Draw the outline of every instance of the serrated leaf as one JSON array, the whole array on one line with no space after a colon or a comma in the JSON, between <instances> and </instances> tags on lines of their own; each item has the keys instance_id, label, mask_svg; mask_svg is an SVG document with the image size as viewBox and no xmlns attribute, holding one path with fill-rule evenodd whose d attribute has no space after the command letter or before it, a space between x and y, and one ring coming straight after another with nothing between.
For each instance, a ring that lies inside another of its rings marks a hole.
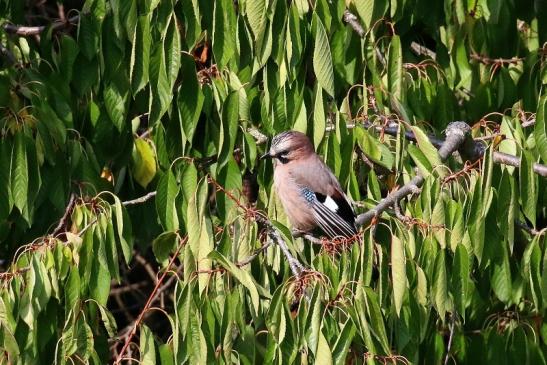
<instances>
[{"instance_id":1,"label":"serrated leaf","mask_svg":"<svg viewBox=\"0 0 547 365\"><path fill-rule=\"evenodd\" d=\"M160 179L157 186L156 205L156 210L160 219L160 221L164 229L168 231L176 231L179 227L179 221L176 206L176 198L179 192L179 187L177 184L175 177L170 169L165 172L165 173Z\"/></svg>"},{"instance_id":2,"label":"serrated leaf","mask_svg":"<svg viewBox=\"0 0 547 365\"><path fill-rule=\"evenodd\" d=\"M234 12L233 5L231 0L219 0L214 2L213 52L219 69L223 69L232 57L236 46L236 41L235 37L236 33L234 17Z\"/></svg>"},{"instance_id":3,"label":"serrated leaf","mask_svg":"<svg viewBox=\"0 0 547 365\"><path fill-rule=\"evenodd\" d=\"M315 365L330 365L333 363L332 354L328 343L325 337L321 331L319 331L319 338L315 360Z\"/></svg>"},{"instance_id":4,"label":"serrated leaf","mask_svg":"<svg viewBox=\"0 0 547 365\"><path fill-rule=\"evenodd\" d=\"M221 168L226 164L233 154L238 129L239 107L239 97L237 92L231 92L228 96L222 107L222 115L221 122L220 139L218 143L218 149L219 153L217 170Z\"/></svg>"},{"instance_id":5,"label":"serrated leaf","mask_svg":"<svg viewBox=\"0 0 547 365\"><path fill-rule=\"evenodd\" d=\"M470 269L469 262L469 255L466 248L463 244L458 244L456 248L454 259L454 268L452 274L452 280L454 303L456 310L461 317L465 319L465 313L469 280Z\"/></svg>"},{"instance_id":6,"label":"serrated leaf","mask_svg":"<svg viewBox=\"0 0 547 365\"><path fill-rule=\"evenodd\" d=\"M194 58L190 55L183 54L181 57L181 71L184 87L180 89L177 94L177 103L179 114L179 119L182 133L191 144L197 124L202 108L204 100L204 96L197 79Z\"/></svg>"},{"instance_id":7,"label":"serrated leaf","mask_svg":"<svg viewBox=\"0 0 547 365\"><path fill-rule=\"evenodd\" d=\"M117 333L117 325L115 320L114 317L110 311L101 305L98 305L101 316L101 318L109 336L114 337Z\"/></svg>"},{"instance_id":8,"label":"serrated leaf","mask_svg":"<svg viewBox=\"0 0 547 365\"><path fill-rule=\"evenodd\" d=\"M444 320L446 312L450 309L450 299L448 295L447 280L446 268L445 259L445 254L443 249L438 254L435 262L435 266L433 282L432 291L433 302L438 312L441 319Z\"/></svg>"},{"instance_id":9,"label":"serrated leaf","mask_svg":"<svg viewBox=\"0 0 547 365\"><path fill-rule=\"evenodd\" d=\"M321 87L332 97L334 97L334 77L331 52L326 31L321 21L318 16L314 13L314 20L316 28L313 57L313 66L316 77Z\"/></svg>"},{"instance_id":10,"label":"serrated leaf","mask_svg":"<svg viewBox=\"0 0 547 365\"><path fill-rule=\"evenodd\" d=\"M391 39L388 57L388 62L389 78L388 76L389 84L389 90L396 99L400 101L402 98L403 79L402 56L401 44L399 36L394 35Z\"/></svg>"},{"instance_id":11,"label":"serrated leaf","mask_svg":"<svg viewBox=\"0 0 547 365\"><path fill-rule=\"evenodd\" d=\"M14 204L19 210L22 213L27 204L29 181L29 176L27 154L24 132L19 132L15 134L14 142L11 153L11 159L10 176L12 197Z\"/></svg>"},{"instance_id":12,"label":"serrated leaf","mask_svg":"<svg viewBox=\"0 0 547 365\"><path fill-rule=\"evenodd\" d=\"M156 354L154 338L149 328L145 325L141 323L140 334L140 344L139 348L140 352L140 365L156 365Z\"/></svg>"},{"instance_id":13,"label":"serrated leaf","mask_svg":"<svg viewBox=\"0 0 547 365\"><path fill-rule=\"evenodd\" d=\"M333 363L338 365L342 365L346 363L346 356L348 355L348 351L356 332L356 328L353 323L351 319L348 319L344 325L336 342L332 351Z\"/></svg>"},{"instance_id":14,"label":"serrated leaf","mask_svg":"<svg viewBox=\"0 0 547 365\"><path fill-rule=\"evenodd\" d=\"M313 139L316 150L323 139L325 132L326 125L326 121L323 102L323 92L321 87L316 87L316 93L314 107L314 112Z\"/></svg>"},{"instance_id":15,"label":"serrated leaf","mask_svg":"<svg viewBox=\"0 0 547 365\"><path fill-rule=\"evenodd\" d=\"M125 118L125 95L119 89L116 83L112 82L107 85L104 90L103 96L106 110L110 119L119 131L123 130Z\"/></svg>"},{"instance_id":16,"label":"serrated leaf","mask_svg":"<svg viewBox=\"0 0 547 365\"><path fill-rule=\"evenodd\" d=\"M422 176L427 177L432 173L432 167L429 161L423 152L417 147L409 144L407 147L407 150L412 159L417 166Z\"/></svg>"},{"instance_id":17,"label":"serrated leaf","mask_svg":"<svg viewBox=\"0 0 547 365\"><path fill-rule=\"evenodd\" d=\"M535 145L544 163L547 163L547 95L543 95L539 100L536 114L536 122L534 128Z\"/></svg>"},{"instance_id":18,"label":"serrated leaf","mask_svg":"<svg viewBox=\"0 0 547 365\"><path fill-rule=\"evenodd\" d=\"M441 168L436 168L442 164L437 150L432 144L429 140L428 136L418 127L412 126L411 128L417 141L418 147L423 153L429 162L432 168L438 173L440 177L445 177L446 173L445 169Z\"/></svg>"},{"instance_id":19,"label":"serrated leaf","mask_svg":"<svg viewBox=\"0 0 547 365\"><path fill-rule=\"evenodd\" d=\"M248 272L237 267L234 263L230 261L220 253L216 251L211 251L208 256L211 259L217 261L221 265L243 285L248 290L255 313L259 313L259 296L256 285L253 280L251 276Z\"/></svg>"},{"instance_id":20,"label":"serrated leaf","mask_svg":"<svg viewBox=\"0 0 547 365\"><path fill-rule=\"evenodd\" d=\"M254 36L255 41L261 39L263 36L266 23L266 5L265 0L248 0L246 3L246 13L248 21Z\"/></svg>"},{"instance_id":21,"label":"serrated leaf","mask_svg":"<svg viewBox=\"0 0 547 365\"><path fill-rule=\"evenodd\" d=\"M146 15L139 16L136 28L134 32L134 39L132 39L132 46L130 62L130 78L133 95L135 95L148 84L149 80L150 45L151 41L150 24L150 18Z\"/></svg>"},{"instance_id":22,"label":"serrated leaf","mask_svg":"<svg viewBox=\"0 0 547 365\"><path fill-rule=\"evenodd\" d=\"M150 118L149 123L153 124L159 120L165 113L169 107L172 99L172 92L167 73L166 58L164 52L165 45L163 42L155 45L150 64L151 99L149 117Z\"/></svg>"},{"instance_id":23,"label":"serrated leaf","mask_svg":"<svg viewBox=\"0 0 547 365\"><path fill-rule=\"evenodd\" d=\"M391 244L391 269L393 289L393 297L397 316L399 316L407 286L406 265L406 260L403 243L401 241L396 235L392 235Z\"/></svg>"},{"instance_id":24,"label":"serrated leaf","mask_svg":"<svg viewBox=\"0 0 547 365\"><path fill-rule=\"evenodd\" d=\"M534 159L531 153L523 149L521 159L521 163L519 172L520 182L519 180L520 195L522 202L522 209L527 219L531 222L534 227L536 226L536 214L538 199L538 190L537 186L538 182L538 177L533 170Z\"/></svg>"},{"instance_id":25,"label":"serrated leaf","mask_svg":"<svg viewBox=\"0 0 547 365\"><path fill-rule=\"evenodd\" d=\"M163 263L161 262L166 262L169 257L169 255L173 252L176 247L178 240L178 238L175 232L164 232L158 236L152 243L152 249L155 256L158 262Z\"/></svg>"},{"instance_id":26,"label":"serrated leaf","mask_svg":"<svg viewBox=\"0 0 547 365\"><path fill-rule=\"evenodd\" d=\"M175 15L169 19L171 19L167 32L166 36L165 45L166 61L167 77L168 78L170 87L169 88L171 91L175 84L180 69L181 63L181 42L179 30L179 24Z\"/></svg>"},{"instance_id":27,"label":"serrated leaf","mask_svg":"<svg viewBox=\"0 0 547 365\"><path fill-rule=\"evenodd\" d=\"M131 222L126 211L123 207L118 197L114 195L114 205L115 225L115 229L124 257L126 264L129 264L132 256L133 244L133 238L131 230Z\"/></svg>"}]
</instances>

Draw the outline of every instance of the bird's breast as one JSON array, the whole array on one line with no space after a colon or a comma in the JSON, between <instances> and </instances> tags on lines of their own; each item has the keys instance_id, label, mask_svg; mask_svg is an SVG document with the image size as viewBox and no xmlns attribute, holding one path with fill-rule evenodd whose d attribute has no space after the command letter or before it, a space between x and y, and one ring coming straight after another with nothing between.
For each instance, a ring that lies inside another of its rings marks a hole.
<instances>
[{"instance_id":1,"label":"bird's breast","mask_svg":"<svg viewBox=\"0 0 547 365\"><path fill-rule=\"evenodd\" d=\"M285 212L292 226L297 229L304 231L312 231L316 226L313 216L313 212L311 208L302 193L301 187L299 183L291 172L291 170L284 165L281 165L276 167L274 174L274 185L278 196L283 206Z\"/></svg>"}]
</instances>

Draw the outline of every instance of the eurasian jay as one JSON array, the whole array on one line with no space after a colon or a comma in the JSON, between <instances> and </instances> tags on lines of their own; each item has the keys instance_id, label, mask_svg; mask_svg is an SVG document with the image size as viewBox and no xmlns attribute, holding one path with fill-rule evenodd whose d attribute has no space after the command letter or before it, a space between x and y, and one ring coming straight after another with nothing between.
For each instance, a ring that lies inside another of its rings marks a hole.
<instances>
[{"instance_id":1,"label":"eurasian jay","mask_svg":"<svg viewBox=\"0 0 547 365\"><path fill-rule=\"evenodd\" d=\"M357 232L355 224L355 214L336 177L316 153L312 144L305 134L295 131L287 131L274 136L269 151L260 158L262 159L268 157L274 159L274 186L285 211L296 235L308 233L319 227L329 238L344 237L348 238L354 236Z\"/></svg>"}]
</instances>

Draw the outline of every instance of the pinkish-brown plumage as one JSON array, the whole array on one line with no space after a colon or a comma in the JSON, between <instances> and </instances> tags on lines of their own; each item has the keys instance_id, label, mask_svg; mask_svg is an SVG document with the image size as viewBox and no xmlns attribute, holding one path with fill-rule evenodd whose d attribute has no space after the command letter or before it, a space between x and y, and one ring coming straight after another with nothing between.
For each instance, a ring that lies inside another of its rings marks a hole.
<instances>
[{"instance_id":1,"label":"pinkish-brown plumage","mask_svg":"<svg viewBox=\"0 0 547 365\"><path fill-rule=\"evenodd\" d=\"M277 135L273 138L270 150L264 157L274 158L274 184L278 195L291 224L296 231L309 232L319 227L328 237L332 238L340 236L347 237L353 236L356 232L355 223L355 215L338 181L330 170L315 152L312 144L306 135L295 131L288 131Z\"/></svg>"}]
</instances>

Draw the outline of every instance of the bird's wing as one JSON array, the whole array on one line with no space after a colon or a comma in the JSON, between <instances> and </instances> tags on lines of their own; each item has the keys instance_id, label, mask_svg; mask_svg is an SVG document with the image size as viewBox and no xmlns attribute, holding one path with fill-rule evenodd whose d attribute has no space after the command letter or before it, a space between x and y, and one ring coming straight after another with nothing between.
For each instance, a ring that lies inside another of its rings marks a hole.
<instances>
[{"instance_id":1,"label":"bird's wing","mask_svg":"<svg viewBox=\"0 0 547 365\"><path fill-rule=\"evenodd\" d=\"M356 235L356 229L354 221L355 217L354 213L346 199L342 196L336 197L315 192L306 187L301 187L301 193L305 198L312 210L314 219L317 225L331 238L340 236L349 237Z\"/></svg>"}]
</instances>

